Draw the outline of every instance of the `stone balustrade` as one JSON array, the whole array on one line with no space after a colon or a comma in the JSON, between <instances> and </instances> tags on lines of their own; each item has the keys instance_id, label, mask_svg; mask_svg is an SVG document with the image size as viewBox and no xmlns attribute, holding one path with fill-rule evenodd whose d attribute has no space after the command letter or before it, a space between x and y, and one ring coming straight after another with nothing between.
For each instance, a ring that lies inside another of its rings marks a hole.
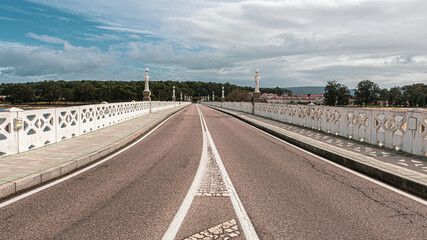
<instances>
[{"instance_id":1,"label":"stone balustrade","mask_svg":"<svg viewBox=\"0 0 427 240\"><path fill-rule=\"evenodd\" d=\"M58 108L53 108L23 111L19 109L11 109L7 112L0 112L0 157L23 152L75 137L150 113L162 110L184 104L189 104L189 102L169 102L151 101L151 107L149 102L137 102L109 103Z\"/></svg>"},{"instance_id":2,"label":"stone balustrade","mask_svg":"<svg viewBox=\"0 0 427 240\"><path fill-rule=\"evenodd\" d=\"M255 103L254 108L254 114L276 120L309 128L379 146L406 152L422 156L427 156L427 109L394 110L375 108L337 107L313 105L295 105L276 103ZM206 104L249 113L252 113L252 103L242 102L210 102Z\"/></svg>"}]
</instances>

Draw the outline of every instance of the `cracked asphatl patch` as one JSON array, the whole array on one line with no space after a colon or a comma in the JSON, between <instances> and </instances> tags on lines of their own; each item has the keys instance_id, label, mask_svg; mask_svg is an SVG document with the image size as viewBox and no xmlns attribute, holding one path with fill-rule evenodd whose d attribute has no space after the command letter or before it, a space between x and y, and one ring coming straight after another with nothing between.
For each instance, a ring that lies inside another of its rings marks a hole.
<instances>
[{"instance_id":1,"label":"cracked asphatl patch","mask_svg":"<svg viewBox=\"0 0 427 240\"><path fill-rule=\"evenodd\" d=\"M240 234L237 223L235 219L231 219L233 220L228 221L195 234L191 236L184 239L185 240L193 240L204 239L208 240L217 239L223 239L225 240L233 238L239 236Z\"/></svg>"},{"instance_id":2,"label":"cracked asphatl patch","mask_svg":"<svg viewBox=\"0 0 427 240\"><path fill-rule=\"evenodd\" d=\"M229 193L225 184L221 173L219 167L213 154L210 146L208 146L208 160L203 173L203 176L196 192L195 196L229 196Z\"/></svg>"}]
</instances>

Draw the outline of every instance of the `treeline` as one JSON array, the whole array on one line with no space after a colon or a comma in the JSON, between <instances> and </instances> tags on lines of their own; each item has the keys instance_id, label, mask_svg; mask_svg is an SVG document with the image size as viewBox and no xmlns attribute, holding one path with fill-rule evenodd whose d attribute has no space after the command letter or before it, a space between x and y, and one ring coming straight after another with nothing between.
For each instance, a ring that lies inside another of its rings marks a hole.
<instances>
[{"instance_id":1,"label":"treeline","mask_svg":"<svg viewBox=\"0 0 427 240\"><path fill-rule=\"evenodd\" d=\"M4 83L0 85L0 95L4 95L9 96L6 100L12 103L44 102L53 103L61 101L64 102L79 102L83 103L94 102L125 102L134 100L139 101L143 100L144 81L91 81L83 80L81 81L52 81L21 83ZM180 100L180 91L183 95L191 96L196 99L202 96L212 96L212 91L217 96L221 96L222 85L226 94L231 92L236 89L248 91L253 91L252 87L242 87L228 83L223 84L210 82L188 82L166 81L151 81L149 86L152 100L167 101L172 100L172 90L174 85L176 89L176 99Z\"/></svg>"},{"instance_id":2,"label":"treeline","mask_svg":"<svg viewBox=\"0 0 427 240\"><path fill-rule=\"evenodd\" d=\"M376 105L384 105L400 107L426 107L427 101L427 85L423 83L402 86L402 87L397 86L390 89L382 89L375 83L369 80L365 80L360 82L359 82L355 89L354 96L351 96L348 87L335 81L329 81L326 86L324 95L325 99L324 104L332 106L339 105L343 106L352 103L361 106Z\"/></svg>"}]
</instances>

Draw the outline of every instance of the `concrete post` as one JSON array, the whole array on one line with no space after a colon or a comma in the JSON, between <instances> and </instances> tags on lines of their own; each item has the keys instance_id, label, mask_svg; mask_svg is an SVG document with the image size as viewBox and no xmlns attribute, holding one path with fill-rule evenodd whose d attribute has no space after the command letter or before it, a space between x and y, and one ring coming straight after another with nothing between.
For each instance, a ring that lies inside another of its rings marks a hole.
<instances>
[{"instance_id":1,"label":"concrete post","mask_svg":"<svg viewBox=\"0 0 427 240\"><path fill-rule=\"evenodd\" d=\"M20 143L19 132L24 126L24 121L22 117L21 118L20 113L24 111L23 109L12 107L13 108L5 109L4 112L9 112L13 130L11 131L10 138L13 139L15 144L11 144L9 148L9 152L14 152L19 153L23 150L21 149L20 148Z\"/></svg>"},{"instance_id":2,"label":"concrete post","mask_svg":"<svg viewBox=\"0 0 427 240\"><path fill-rule=\"evenodd\" d=\"M182 91L181 93L180 91L180 101L183 101Z\"/></svg>"},{"instance_id":3,"label":"concrete post","mask_svg":"<svg viewBox=\"0 0 427 240\"><path fill-rule=\"evenodd\" d=\"M215 99L214 90L212 93L212 101L216 100Z\"/></svg>"}]
</instances>

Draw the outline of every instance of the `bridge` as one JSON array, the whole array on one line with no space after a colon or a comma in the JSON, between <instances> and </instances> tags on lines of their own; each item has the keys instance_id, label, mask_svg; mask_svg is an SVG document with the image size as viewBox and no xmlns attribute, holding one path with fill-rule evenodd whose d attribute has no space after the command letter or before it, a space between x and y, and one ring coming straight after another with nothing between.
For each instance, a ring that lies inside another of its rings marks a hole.
<instances>
[{"instance_id":1,"label":"bridge","mask_svg":"<svg viewBox=\"0 0 427 240\"><path fill-rule=\"evenodd\" d=\"M424 239L427 232L427 139L427 114L424 110L399 111L284 104L221 102L204 101L201 105L178 101L166 102L145 101L147 102L107 103L74 107L23 111L15 109L0 114L0 198L0 239L281 239L395 239Z\"/></svg>"}]
</instances>

